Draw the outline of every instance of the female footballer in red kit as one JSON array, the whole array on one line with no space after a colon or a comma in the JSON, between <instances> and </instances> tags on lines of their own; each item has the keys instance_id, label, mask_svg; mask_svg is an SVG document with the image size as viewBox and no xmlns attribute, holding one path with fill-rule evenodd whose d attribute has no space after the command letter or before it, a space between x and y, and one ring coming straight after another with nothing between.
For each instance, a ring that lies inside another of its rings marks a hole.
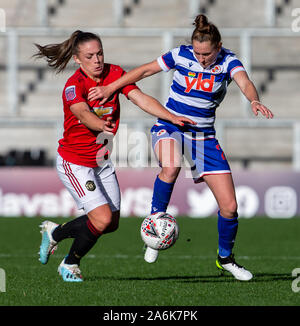
<instances>
[{"instance_id":1,"label":"female footballer in red kit","mask_svg":"<svg viewBox=\"0 0 300 326\"><path fill-rule=\"evenodd\" d=\"M62 94L64 110L64 131L63 138L59 140L59 144L56 165L58 174L61 180L73 197L79 209L83 209L85 214L66 223L59 225L50 221L44 221L41 226L42 240L39 254L41 263L46 264L51 253L56 249L59 242L67 238L74 238L69 252L58 267L58 271L64 281L73 282L79 282L83 281L79 267L81 260L95 244L101 235L115 231L118 227L120 215L120 191L113 164L109 158L109 151L103 143L99 143L99 136L110 135L115 135L119 125L120 111L119 96L120 92L143 110L159 118L170 121L174 124L181 125L194 122L187 118L171 114L155 99L145 94L134 84L127 85L115 92L104 105L100 106L98 100L90 101L88 95L90 88L108 85L126 73L120 66L104 63L104 57L101 39L97 34L79 31L75 31L67 40L59 44L51 44L44 46L36 44L38 51L35 56L39 58L46 58L49 66L61 73L72 58L80 66L68 80Z\"/></svg>"}]
</instances>

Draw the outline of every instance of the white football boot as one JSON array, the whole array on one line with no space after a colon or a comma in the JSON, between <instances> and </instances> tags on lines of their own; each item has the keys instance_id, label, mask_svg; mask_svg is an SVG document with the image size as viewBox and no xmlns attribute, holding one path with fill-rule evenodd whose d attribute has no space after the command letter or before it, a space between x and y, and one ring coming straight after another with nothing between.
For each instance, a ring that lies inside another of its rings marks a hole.
<instances>
[{"instance_id":1,"label":"white football boot","mask_svg":"<svg viewBox=\"0 0 300 326\"><path fill-rule=\"evenodd\" d=\"M53 240L52 234L53 230L59 225L50 221L45 221L40 225L41 229L40 233L42 234L42 241L40 247L39 255L39 259L42 264L47 264L50 254L54 252L57 248L57 242Z\"/></svg>"},{"instance_id":2,"label":"white football boot","mask_svg":"<svg viewBox=\"0 0 300 326\"><path fill-rule=\"evenodd\" d=\"M244 268L244 267L236 263L235 259L233 254L232 254L228 257L223 258L218 255L216 262L217 268L223 272L226 271L230 272L237 280L244 281L248 281L252 279L253 277L252 273Z\"/></svg>"},{"instance_id":3,"label":"white football boot","mask_svg":"<svg viewBox=\"0 0 300 326\"><path fill-rule=\"evenodd\" d=\"M62 277L64 281L69 282L83 282L83 278L82 277L81 272L78 265L76 264L66 264L65 261L65 257L58 268L58 272Z\"/></svg>"},{"instance_id":4,"label":"white football boot","mask_svg":"<svg viewBox=\"0 0 300 326\"><path fill-rule=\"evenodd\" d=\"M153 263L157 260L158 256L158 253L159 251L155 249L149 248L151 247L146 246L146 248L144 256L144 260L149 263Z\"/></svg>"}]
</instances>

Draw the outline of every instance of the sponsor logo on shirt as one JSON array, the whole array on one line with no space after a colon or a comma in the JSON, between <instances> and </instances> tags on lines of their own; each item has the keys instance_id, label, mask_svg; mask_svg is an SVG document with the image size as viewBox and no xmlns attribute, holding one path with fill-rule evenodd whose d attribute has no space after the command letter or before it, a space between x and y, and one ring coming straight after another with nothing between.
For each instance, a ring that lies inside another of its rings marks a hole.
<instances>
[{"instance_id":1,"label":"sponsor logo on shirt","mask_svg":"<svg viewBox=\"0 0 300 326\"><path fill-rule=\"evenodd\" d=\"M193 89L199 90L207 92L212 92L213 90L214 83L215 79L215 75L211 75L209 79L207 78L203 78L203 74L201 73L200 72L197 78L190 78L186 76L185 75L186 86L185 93L188 93Z\"/></svg>"},{"instance_id":2,"label":"sponsor logo on shirt","mask_svg":"<svg viewBox=\"0 0 300 326\"><path fill-rule=\"evenodd\" d=\"M113 107L106 107L102 106L100 107L93 107L93 110L95 114L99 117L103 117L102 116L111 114L113 110Z\"/></svg>"}]
</instances>

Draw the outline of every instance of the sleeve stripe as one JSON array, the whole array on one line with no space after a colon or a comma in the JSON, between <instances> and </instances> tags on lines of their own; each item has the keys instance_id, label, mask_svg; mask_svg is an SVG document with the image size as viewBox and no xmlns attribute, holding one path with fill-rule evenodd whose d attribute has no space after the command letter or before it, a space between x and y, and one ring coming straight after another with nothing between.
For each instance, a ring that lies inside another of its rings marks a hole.
<instances>
[{"instance_id":1,"label":"sleeve stripe","mask_svg":"<svg viewBox=\"0 0 300 326\"><path fill-rule=\"evenodd\" d=\"M170 69L170 68L166 63L162 55L162 58L161 56L162 60L167 68L168 68L169 71Z\"/></svg>"},{"instance_id":2,"label":"sleeve stripe","mask_svg":"<svg viewBox=\"0 0 300 326\"><path fill-rule=\"evenodd\" d=\"M231 76L236 72L241 71L245 71L245 68L242 66L237 66L233 68L230 70L230 76ZM238 71L234 71L237 69L238 69Z\"/></svg>"},{"instance_id":3,"label":"sleeve stripe","mask_svg":"<svg viewBox=\"0 0 300 326\"><path fill-rule=\"evenodd\" d=\"M168 72L170 69L162 57L163 56L161 56L157 58L157 61L159 65L163 71Z\"/></svg>"}]
</instances>

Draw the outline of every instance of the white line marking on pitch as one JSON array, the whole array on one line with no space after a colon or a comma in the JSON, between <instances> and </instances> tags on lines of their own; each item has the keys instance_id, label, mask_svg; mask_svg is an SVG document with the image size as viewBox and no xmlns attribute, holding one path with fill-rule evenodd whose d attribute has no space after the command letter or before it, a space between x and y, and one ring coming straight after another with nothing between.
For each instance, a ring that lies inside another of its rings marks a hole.
<instances>
[{"instance_id":1,"label":"white line marking on pitch","mask_svg":"<svg viewBox=\"0 0 300 326\"><path fill-rule=\"evenodd\" d=\"M245 256L241 255L241 256L237 255L238 259L251 260L263 260L267 259L276 260L300 260L300 256ZM126 259L133 258L140 259L143 255L143 253L137 255L119 254L110 255L104 254L99 254L97 255L93 254L89 254L85 257L91 259L103 258ZM181 260L195 259L206 260L216 258L212 255L198 255L200 256L194 255L169 255L165 256L161 253L160 258L167 259L183 259ZM28 258L38 258L38 254L34 255L35 254L16 254L0 253L0 258L21 258L19 257ZM53 258L58 258L65 257L65 254L53 254Z\"/></svg>"}]
</instances>

